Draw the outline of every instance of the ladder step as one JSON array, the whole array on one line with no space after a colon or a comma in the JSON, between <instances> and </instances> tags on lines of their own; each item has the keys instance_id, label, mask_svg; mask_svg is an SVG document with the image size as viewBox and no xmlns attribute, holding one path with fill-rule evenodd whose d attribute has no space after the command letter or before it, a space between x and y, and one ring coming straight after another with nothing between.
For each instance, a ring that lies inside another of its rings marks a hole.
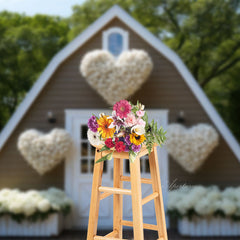
<instances>
[{"instance_id":1,"label":"ladder step","mask_svg":"<svg viewBox=\"0 0 240 240\"><path fill-rule=\"evenodd\" d=\"M126 240L128 239L123 239L110 237L100 236L96 236L95 235L94 240Z\"/></svg>"},{"instance_id":2,"label":"ladder step","mask_svg":"<svg viewBox=\"0 0 240 240\"><path fill-rule=\"evenodd\" d=\"M159 196L158 192L155 192L151 194L143 199L142 200L142 205L143 205L154 199Z\"/></svg>"},{"instance_id":3,"label":"ladder step","mask_svg":"<svg viewBox=\"0 0 240 240\"><path fill-rule=\"evenodd\" d=\"M112 195L112 193L108 193L106 192L101 194L100 195L100 200L102 200L106 198L107 197Z\"/></svg>"},{"instance_id":4,"label":"ladder step","mask_svg":"<svg viewBox=\"0 0 240 240\"><path fill-rule=\"evenodd\" d=\"M100 186L99 189L100 192L102 192L114 194L120 194L131 195L131 190L118 188L110 187L106 187Z\"/></svg>"},{"instance_id":5,"label":"ladder step","mask_svg":"<svg viewBox=\"0 0 240 240\"><path fill-rule=\"evenodd\" d=\"M152 184L152 180L147 178L141 178L141 183L148 184ZM127 176L121 176L120 179L121 181L125 181L130 182L131 180L131 178Z\"/></svg>"},{"instance_id":6,"label":"ladder step","mask_svg":"<svg viewBox=\"0 0 240 240\"><path fill-rule=\"evenodd\" d=\"M158 231L158 226L156 225L149 224L143 223L143 228L146 229L157 231ZM131 221L122 220L121 223L121 225L126 226L133 227L133 222Z\"/></svg>"}]
</instances>

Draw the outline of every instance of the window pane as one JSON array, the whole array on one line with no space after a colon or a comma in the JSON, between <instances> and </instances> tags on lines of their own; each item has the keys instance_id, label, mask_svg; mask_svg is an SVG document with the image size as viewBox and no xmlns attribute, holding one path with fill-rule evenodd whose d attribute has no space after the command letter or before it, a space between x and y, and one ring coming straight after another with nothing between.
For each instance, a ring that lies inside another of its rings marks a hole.
<instances>
[{"instance_id":1,"label":"window pane","mask_svg":"<svg viewBox=\"0 0 240 240\"><path fill-rule=\"evenodd\" d=\"M88 143L82 143L81 146L81 156L88 156Z\"/></svg>"},{"instance_id":2,"label":"window pane","mask_svg":"<svg viewBox=\"0 0 240 240\"><path fill-rule=\"evenodd\" d=\"M126 159L125 164L125 171L126 173L130 173L129 164L129 159Z\"/></svg>"},{"instance_id":3,"label":"window pane","mask_svg":"<svg viewBox=\"0 0 240 240\"><path fill-rule=\"evenodd\" d=\"M144 158L140 158L140 168L141 174L143 171Z\"/></svg>"},{"instance_id":4,"label":"window pane","mask_svg":"<svg viewBox=\"0 0 240 240\"><path fill-rule=\"evenodd\" d=\"M110 52L115 56L121 55L120 54L123 50L123 36L121 34L117 33L113 33L109 35L108 40L108 48L109 52Z\"/></svg>"},{"instance_id":5,"label":"window pane","mask_svg":"<svg viewBox=\"0 0 240 240\"><path fill-rule=\"evenodd\" d=\"M81 173L88 173L88 160L86 159L82 159L81 162Z\"/></svg>"},{"instance_id":6,"label":"window pane","mask_svg":"<svg viewBox=\"0 0 240 240\"><path fill-rule=\"evenodd\" d=\"M87 125L82 125L81 128L81 139L87 139L87 135L88 127Z\"/></svg>"},{"instance_id":7,"label":"window pane","mask_svg":"<svg viewBox=\"0 0 240 240\"><path fill-rule=\"evenodd\" d=\"M107 169L108 161L104 161L103 172L106 173L107 171Z\"/></svg>"},{"instance_id":8,"label":"window pane","mask_svg":"<svg viewBox=\"0 0 240 240\"><path fill-rule=\"evenodd\" d=\"M148 156L145 161L145 171L146 173L150 173L150 169Z\"/></svg>"},{"instance_id":9,"label":"window pane","mask_svg":"<svg viewBox=\"0 0 240 240\"><path fill-rule=\"evenodd\" d=\"M91 162L90 168L90 172L93 173L94 165L94 159L92 159Z\"/></svg>"},{"instance_id":10,"label":"window pane","mask_svg":"<svg viewBox=\"0 0 240 240\"><path fill-rule=\"evenodd\" d=\"M95 146L94 148L91 144L90 147L91 156L95 156Z\"/></svg>"}]
</instances>

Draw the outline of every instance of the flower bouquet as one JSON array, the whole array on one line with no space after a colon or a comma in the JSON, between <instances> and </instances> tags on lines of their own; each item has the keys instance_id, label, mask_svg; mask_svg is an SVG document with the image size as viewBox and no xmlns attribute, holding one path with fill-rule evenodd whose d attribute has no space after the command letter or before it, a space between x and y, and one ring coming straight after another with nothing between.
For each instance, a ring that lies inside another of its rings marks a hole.
<instances>
[{"instance_id":1,"label":"flower bouquet","mask_svg":"<svg viewBox=\"0 0 240 240\"><path fill-rule=\"evenodd\" d=\"M144 144L148 150L149 155L155 143L161 146L165 141L166 137L165 136L166 133L161 126L158 130L157 124L153 119L151 123L148 123L148 115L144 110L144 106L139 102L135 105L130 102L126 100L121 100L113 105L113 111L111 116L106 115L103 113L99 114L99 117L93 115L88 121L88 126L89 128L87 133L89 142L94 146L101 146L100 151L110 151L110 153L99 159L96 163L99 162L112 159L113 153L114 151L121 152L128 152L130 161L133 163Z\"/></svg>"}]
</instances>

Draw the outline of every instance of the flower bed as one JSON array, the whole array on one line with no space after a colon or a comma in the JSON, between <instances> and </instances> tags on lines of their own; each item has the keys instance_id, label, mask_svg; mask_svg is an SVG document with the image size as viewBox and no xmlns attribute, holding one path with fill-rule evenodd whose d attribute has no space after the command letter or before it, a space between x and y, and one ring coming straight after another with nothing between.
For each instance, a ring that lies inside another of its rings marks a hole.
<instances>
[{"instance_id":1,"label":"flower bed","mask_svg":"<svg viewBox=\"0 0 240 240\"><path fill-rule=\"evenodd\" d=\"M4 189L0 191L0 236L45 236L56 235L61 231L62 227L62 222L61 218L69 213L72 207L72 203L70 199L66 196L64 192L55 188L51 188L45 191L39 191L31 190L26 192L22 192L17 189L12 190L8 189Z\"/></svg>"},{"instance_id":2,"label":"flower bed","mask_svg":"<svg viewBox=\"0 0 240 240\"><path fill-rule=\"evenodd\" d=\"M169 217L178 219L178 228L180 233L184 235L197 236L225 236L229 235L233 236L240 235L240 232L236 228L240 228L240 187L235 188L229 187L222 191L216 186L205 187L201 186L190 187L184 186L169 193L168 211Z\"/></svg>"}]
</instances>

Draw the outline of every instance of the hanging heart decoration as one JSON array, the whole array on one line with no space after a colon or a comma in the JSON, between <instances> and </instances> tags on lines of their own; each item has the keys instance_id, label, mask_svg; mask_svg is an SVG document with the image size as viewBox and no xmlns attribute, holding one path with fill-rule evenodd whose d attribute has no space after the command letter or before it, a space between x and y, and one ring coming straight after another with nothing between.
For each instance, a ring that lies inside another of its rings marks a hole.
<instances>
[{"instance_id":1,"label":"hanging heart decoration","mask_svg":"<svg viewBox=\"0 0 240 240\"><path fill-rule=\"evenodd\" d=\"M207 158L218 144L219 140L219 136L217 132L211 125L205 124L199 124L188 129L186 129L183 125L179 124L169 124L167 131L167 136L166 147L168 152L178 164L180 164L187 172L192 173L196 172L200 168Z\"/></svg>"},{"instance_id":2,"label":"hanging heart decoration","mask_svg":"<svg viewBox=\"0 0 240 240\"><path fill-rule=\"evenodd\" d=\"M53 129L50 133L46 134L34 129L23 132L19 137L17 146L19 150L26 161L41 175L42 175L54 168L57 165L64 160L71 148L73 142L68 132L63 129Z\"/></svg>"},{"instance_id":3,"label":"hanging heart decoration","mask_svg":"<svg viewBox=\"0 0 240 240\"><path fill-rule=\"evenodd\" d=\"M152 61L148 53L142 50L132 50L123 52L116 60L108 51L102 50L95 50L86 54L83 58L80 65L80 70L82 74L86 79L89 85L99 93L105 100L108 104L112 105L116 102L122 99L126 99L137 91L147 79L151 72L153 67Z\"/></svg>"}]
</instances>

